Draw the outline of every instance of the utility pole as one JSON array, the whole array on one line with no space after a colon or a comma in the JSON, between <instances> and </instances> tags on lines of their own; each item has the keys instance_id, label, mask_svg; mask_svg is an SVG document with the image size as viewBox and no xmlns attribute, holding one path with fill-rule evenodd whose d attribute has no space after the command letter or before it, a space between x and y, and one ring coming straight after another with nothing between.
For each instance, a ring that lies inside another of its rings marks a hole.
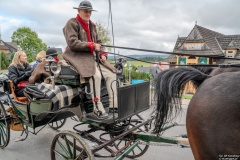
<instances>
[{"instance_id":1,"label":"utility pole","mask_svg":"<svg viewBox=\"0 0 240 160\"><path fill-rule=\"evenodd\" d=\"M129 63L129 84L131 84L131 73L132 67L131 63Z\"/></svg>"},{"instance_id":2,"label":"utility pole","mask_svg":"<svg viewBox=\"0 0 240 160\"><path fill-rule=\"evenodd\" d=\"M0 26L0 40L2 40L1 37L1 23Z\"/></svg>"}]
</instances>

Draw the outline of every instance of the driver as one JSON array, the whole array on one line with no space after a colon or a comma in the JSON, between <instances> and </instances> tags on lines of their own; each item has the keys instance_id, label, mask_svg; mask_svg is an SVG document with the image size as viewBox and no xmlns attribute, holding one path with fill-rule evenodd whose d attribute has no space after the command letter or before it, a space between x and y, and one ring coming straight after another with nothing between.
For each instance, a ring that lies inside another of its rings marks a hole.
<instances>
[{"instance_id":1,"label":"driver","mask_svg":"<svg viewBox=\"0 0 240 160\"><path fill-rule=\"evenodd\" d=\"M80 3L78 7L73 7L78 11L76 18L71 18L67 23L63 29L64 35L68 46L67 47L63 55L64 59L73 65L79 73L81 77L81 84L85 80L89 81L92 94L92 98L94 106L94 110L93 114L98 118L103 119L108 118L108 115L105 110L101 101L100 97L101 81L102 77L105 79L109 97L109 108L117 107L116 78L116 69L106 61L106 58L102 57L99 63L95 61L97 60L98 53L101 49L101 41L99 38L97 31L96 26L90 19L93 9L92 4L88 1L85 0Z\"/></svg>"}]
</instances>

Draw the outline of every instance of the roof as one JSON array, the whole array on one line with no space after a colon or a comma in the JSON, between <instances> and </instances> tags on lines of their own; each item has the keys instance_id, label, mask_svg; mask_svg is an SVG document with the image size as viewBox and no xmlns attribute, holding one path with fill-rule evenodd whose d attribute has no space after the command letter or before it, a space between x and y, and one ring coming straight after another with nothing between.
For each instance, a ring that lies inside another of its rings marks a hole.
<instances>
[{"instance_id":1,"label":"roof","mask_svg":"<svg viewBox=\"0 0 240 160\"><path fill-rule=\"evenodd\" d=\"M16 52L18 50L17 43L13 42L5 42L2 40L0 40L0 42L3 42L1 43L0 44L3 44L1 45L0 45L0 49L5 50L9 50L9 53Z\"/></svg>"},{"instance_id":2,"label":"roof","mask_svg":"<svg viewBox=\"0 0 240 160\"><path fill-rule=\"evenodd\" d=\"M182 45L184 41L185 41L187 37L178 37L178 38L174 47L174 50L178 50Z\"/></svg>"},{"instance_id":3,"label":"roof","mask_svg":"<svg viewBox=\"0 0 240 160\"><path fill-rule=\"evenodd\" d=\"M162 61L167 62L172 62L176 63L177 61L176 55L171 55L169 56L165 59Z\"/></svg>"},{"instance_id":4,"label":"roof","mask_svg":"<svg viewBox=\"0 0 240 160\"><path fill-rule=\"evenodd\" d=\"M227 36L222 36L216 37L217 40L219 44L223 50L230 49L240 49L240 35L225 35Z\"/></svg>"},{"instance_id":5,"label":"roof","mask_svg":"<svg viewBox=\"0 0 240 160\"><path fill-rule=\"evenodd\" d=\"M223 55L222 49L221 48L218 43L216 39L216 37L220 36L224 36L224 34L219 33L206 28L202 27L198 25L195 25L199 31L203 38L207 46L208 45L216 55Z\"/></svg>"},{"instance_id":6,"label":"roof","mask_svg":"<svg viewBox=\"0 0 240 160\"><path fill-rule=\"evenodd\" d=\"M137 67L136 70L143 72L150 72L150 69L154 67Z\"/></svg>"},{"instance_id":7,"label":"roof","mask_svg":"<svg viewBox=\"0 0 240 160\"><path fill-rule=\"evenodd\" d=\"M216 55L223 56L223 53L221 48L216 39L216 37L223 36L225 35L203 27L198 25L195 25L194 27L187 37L179 37L178 38L174 48L174 52L177 53L191 54L206 55ZM203 42L204 44L201 50L189 50L185 48L183 44L186 43L193 43L196 42ZM185 38L185 40L183 39Z\"/></svg>"},{"instance_id":8,"label":"roof","mask_svg":"<svg viewBox=\"0 0 240 160\"><path fill-rule=\"evenodd\" d=\"M162 71L158 68L160 67L138 67L135 69L141 72L149 72L153 78L157 75L156 74L160 73Z\"/></svg>"}]
</instances>

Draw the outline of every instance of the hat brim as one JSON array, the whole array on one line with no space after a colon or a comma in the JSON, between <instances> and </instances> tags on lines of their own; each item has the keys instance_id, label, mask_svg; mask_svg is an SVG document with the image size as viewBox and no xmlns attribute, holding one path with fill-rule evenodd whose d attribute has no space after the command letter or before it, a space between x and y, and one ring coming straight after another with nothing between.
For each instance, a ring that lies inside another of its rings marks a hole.
<instances>
[{"instance_id":1,"label":"hat brim","mask_svg":"<svg viewBox=\"0 0 240 160\"><path fill-rule=\"evenodd\" d=\"M80 9L93 11L98 11L96 10L91 9L93 8L82 7L73 7L73 9Z\"/></svg>"}]
</instances>

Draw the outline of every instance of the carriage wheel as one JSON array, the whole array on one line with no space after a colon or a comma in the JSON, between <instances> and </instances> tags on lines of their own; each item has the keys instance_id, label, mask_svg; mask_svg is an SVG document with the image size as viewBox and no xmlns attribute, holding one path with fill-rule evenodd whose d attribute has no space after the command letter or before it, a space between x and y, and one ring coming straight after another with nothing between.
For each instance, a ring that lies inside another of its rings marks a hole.
<instances>
[{"instance_id":1,"label":"carriage wheel","mask_svg":"<svg viewBox=\"0 0 240 160\"><path fill-rule=\"evenodd\" d=\"M0 102L0 148L2 148L2 149L6 147L8 145L10 138L10 129L9 122L7 122L6 117L7 115L4 107L1 101Z\"/></svg>"},{"instance_id":2,"label":"carriage wheel","mask_svg":"<svg viewBox=\"0 0 240 160\"><path fill-rule=\"evenodd\" d=\"M70 159L82 160L85 159L90 160L94 160L94 155L93 155L91 150L84 140L77 134L71 131L62 131L55 136L52 142L51 149L51 160L55 160Z\"/></svg>"},{"instance_id":3,"label":"carriage wheel","mask_svg":"<svg viewBox=\"0 0 240 160\"><path fill-rule=\"evenodd\" d=\"M48 123L48 124L52 129L56 130L62 127L66 122L66 118L53 122Z\"/></svg>"},{"instance_id":4,"label":"carriage wheel","mask_svg":"<svg viewBox=\"0 0 240 160\"><path fill-rule=\"evenodd\" d=\"M149 146L149 145L142 143L144 144L137 144L137 146L125 157L132 158L136 158L141 156L148 150ZM126 136L121 139L115 141L114 144L115 148L118 150L125 146L126 146L130 141L132 145L135 141L134 137L130 132L130 134ZM134 118L132 118L131 122L128 127L129 129L133 127L134 127L140 123L138 119L134 119L135 117L134 115ZM147 132L148 130L148 126L146 125L144 126L142 126L135 131L136 132L140 133L143 132ZM144 119L138 115L136 116L139 118L142 120ZM109 136L112 138L114 138L114 136Z\"/></svg>"}]
</instances>

